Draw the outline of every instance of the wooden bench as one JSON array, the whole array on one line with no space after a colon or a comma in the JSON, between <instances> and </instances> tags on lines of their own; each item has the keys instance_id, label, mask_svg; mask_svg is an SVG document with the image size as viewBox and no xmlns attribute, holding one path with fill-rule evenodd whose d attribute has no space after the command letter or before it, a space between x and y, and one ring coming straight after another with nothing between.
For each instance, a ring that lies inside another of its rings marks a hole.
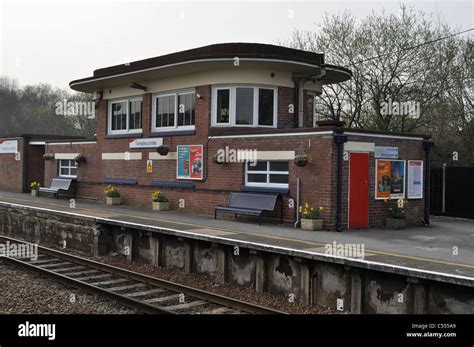
<instances>
[{"instance_id":1,"label":"wooden bench","mask_svg":"<svg viewBox=\"0 0 474 347\"><path fill-rule=\"evenodd\" d=\"M58 198L59 198L59 193L62 191L67 192L73 190L73 197L77 196L76 195L76 180L73 178L53 178L51 181L50 186L47 188L43 187L39 188L38 195L39 195L39 197L41 192L51 193Z\"/></svg>"},{"instance_id":2,"label":"wooden bench","mask_svg":"<svg viewBox=\"0 0 474 347\"><path fill-rule=\"evenodd\" d=\"M236 218L238 214L258 216L260 226L262 223L262 215L265 210L271 212L275 211L279 194L267 194L249 193L231 192L229 202L227 206L219 205L215 207L215 219L217 219L217 212L234 213ZM280 221L282 224L282 216L280 212Z\"/></svg>"}]
</instances>

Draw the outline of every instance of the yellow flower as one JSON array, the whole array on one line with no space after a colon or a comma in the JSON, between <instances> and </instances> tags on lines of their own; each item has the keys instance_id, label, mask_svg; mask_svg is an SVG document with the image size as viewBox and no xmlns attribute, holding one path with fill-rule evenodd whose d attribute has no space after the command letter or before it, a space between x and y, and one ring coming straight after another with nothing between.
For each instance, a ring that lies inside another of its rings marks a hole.
<instances>
[{"instance_id":1,"label":"yellow flower","mask_svg":"<svg viewBox=\"0 0 474 347\"><path fill-rule=\"evenodd\" d=\"M306 201L305 207L307 210L309 206L308 201L307 203Z\"/></svg>"},{"instance_id":2,"label":"yellow flower","mask_svg":"<svg viewBox=\"0 0 474 347\"><path fill-rule=\"evenodd\" d=\"M324 210L323 206L320 206L320 211L323 211Z\"/></svg>"}]
</instances>

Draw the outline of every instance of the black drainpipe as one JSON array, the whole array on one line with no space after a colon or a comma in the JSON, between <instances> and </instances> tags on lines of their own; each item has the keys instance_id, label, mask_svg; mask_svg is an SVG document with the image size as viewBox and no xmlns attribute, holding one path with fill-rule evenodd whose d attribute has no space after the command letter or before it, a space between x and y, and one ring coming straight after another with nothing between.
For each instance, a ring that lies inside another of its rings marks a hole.
<instances>
[{"instance_id":1,"label":"black drainpipe","mask_svg":"<svg viewBox=\"0 0 474 347\"><path fill-rule=\"evenodd\" d=\"M22 192L25 193L29 192L28 185L28 167L27 163L29 148L30 137L23 137L23 153L21 153L22 167Z\"/></svg>"},{"instance_id":2,"label":"black drainpipe","mask_svg":"<svg viewBox=\"0 0 474 347\"><path fill-rule=\"evenodd\" d=\"M423 143L423 148L425 152L425 170L424 174L425 178L424 187L424 218L423 222L426 227L430 225L429 215L430 217L430 169L431 153L431 149L434 144L432 141L426 140Z\"/></svg>"},{"instance_id":3,"label":"black drainpipe","mask_svg":"<svg viewBox=\"0 0 474 347\"><path fill-rule=\"evenodd\" d=\"M299 91L300 79L294 78L293 77L294 83L294 114L293 112L294 118L294 128L298 128L299 126L298 122L299 116Z\"/></svg>"},{"instance_id":4,"label":"black drainpipe","mask_svg":"<svg viewBox=\"0 0 474 347\"><path fill-rule=\"evenodd\" d=\"M343 155L343 145L347 140L347 136L342 132L334 134L334 140L337 145L337 194L336 227L336 231L343 231L342 224L342 177Z\"/></svg>"}]
</instances>

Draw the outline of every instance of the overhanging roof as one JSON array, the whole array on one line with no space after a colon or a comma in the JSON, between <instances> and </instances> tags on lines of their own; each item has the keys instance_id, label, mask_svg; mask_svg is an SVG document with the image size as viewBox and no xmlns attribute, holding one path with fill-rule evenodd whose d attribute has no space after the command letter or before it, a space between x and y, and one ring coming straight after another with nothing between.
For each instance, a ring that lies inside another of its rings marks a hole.
<instances>
[{"instance_id":1,"label":"overhanging roof","mask_svg":"<svg viewBox=\"0 0 474 347\"><path fill-rule=\"evenodd\" d=\"M310 52L274 45L251 43L221 43L197 48L124 64L99 69L94 71L93 76L72 81L69 85L74 90L86 92L91 92L115 85L125 84L131 81L138 82L167 77L186 73L226 67L238 56L240 65L252 65L270 67L281 70L294 72L300 74L313 74L322 67L326 67L326 76L322 83L326 84L343 82L351 78L352 73L349 69L324 63L324 54Z\"/></svg>"}]
</instances>

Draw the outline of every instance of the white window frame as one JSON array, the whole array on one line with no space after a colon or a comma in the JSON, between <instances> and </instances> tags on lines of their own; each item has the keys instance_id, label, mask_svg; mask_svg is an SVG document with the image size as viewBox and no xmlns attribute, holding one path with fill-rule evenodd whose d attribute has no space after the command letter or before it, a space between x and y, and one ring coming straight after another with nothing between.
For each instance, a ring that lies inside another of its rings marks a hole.
<instances>
[{"instance_id":1,"label":"white window frame","mask_svg":"<svg viewBox=\"0 0 474 347\"><path fill-rule=\"evenodd\" d=\"M59 177L70 178L77 178L77 164L74 165L76 166L69 166L71 165L64 166L61 164L65 161L68 161L68 163L75 163L75 161L73 160L66 159L62 159L60 160L59 161L59 170L58 175ZM62 174L62 170L63 168L67 168L69 173L70 174L66 175ZM74 168L76 169L76 175L71 175L71 169Z\"/></svg>"},{"instance_id":2,"label":"white window frame","mask_svg":"<svg viewBox=\"0 0 474 347\"><path fill-rule=\"evenodd\" d=\"M196 94L195 90L181 90L181 91L158 93L154 94L152 98L152 107L151 126L152 132L169 131L195 130L195 125L178 126L178 114L179 106L178 104L179 96L184 95L192 94ZM165 97L168 96L175 96L175 111L174 126L156 127L156 102L159 97ZM195 116L195 124L197 116L196 113L196 108L194 108L195 113L194 118ZM196 102L196 96L195 99Z\"/></svg>"},{"instance_id":3,"label":"white window frame","mask_svg":"<svg viewBox=\"0 0 474 347\"><path fill-rule=\"evenodd\" d=\"M125 98L109 100L108 105L108 134L112 135L129 134L139 134L143 132L143 97L128 97L130 98ZM112 105L116 103L121 103L125 102L127 106L126 117L126 129L122 130L112 130ZM142 105L141 120L142 129L130 129L130 103L133 101L141 101Z\"/></svg>"},{"instance_id":4,"label":"white window frame","mask_svg":"<svg viewBox=\"0 0 474 347\"><path fill-rule=\"evenodd\" d=\"M270 183L270 174L278 174L287 175L289 180L289 171L270 171L270 162L283 162L286 160L260 160L258 162L267 162L267 169L263 171L264 170L254 171L248 171L248 162L245 162L245 186L252 187L257 187L278 188L289 188L289 183ZM253 182L248 182L248 174L267 174L267 183Z\"/></svg>"},{"instance_id":5,"label":"white window frame","mask_svg":"<svg viewBox=\"0 0 474 347\"><path fill-rule=\"evenodd\" d=\"M278 88L274 86L260 85L250 85L240 84L238 85L217 85L212 87L211 126L214 127L248 127L275 128L277 127L278 103ZM237 88L253 88L253 124L249 125L240 124L236 124L236 108ZM259 89L266 89L273 90L274 94L273 117L273 125L259 125L258 120L259 116L258 112L259 100ZM228 123L217 123L217 90L230 90L229 121Z\"/></svg>"}]
</instances>

